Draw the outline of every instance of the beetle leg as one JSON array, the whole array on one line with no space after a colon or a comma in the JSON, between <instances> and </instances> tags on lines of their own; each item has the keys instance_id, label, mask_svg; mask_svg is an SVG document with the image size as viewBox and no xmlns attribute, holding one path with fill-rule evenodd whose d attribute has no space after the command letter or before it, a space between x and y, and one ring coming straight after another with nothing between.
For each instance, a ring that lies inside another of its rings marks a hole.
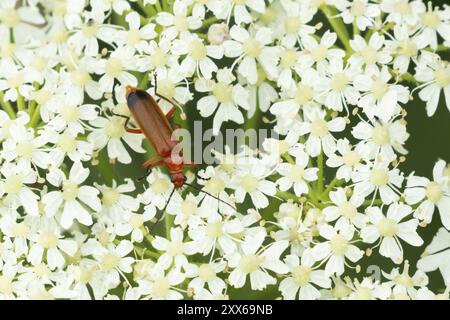
<instances>
[{"instance_id":1,"label":"beetle leg","mask_svg":"<svg viewBox=\"0 0 450 320\"><path fill-rule=\"evenodd\" d=\"M127 132L135 134L141 134L142 132L142 130L137 128L129 128L128 126L129 120L130 122L130 117L112 112L113 115L120 117L127 119L126 120L124 124L125 129L126 131Z\"/></svg>"},{"instance_id":2,"label":"beetle leg","mask_svg":"<svg viewBox=\"0 0 450 320\"><path fill-rule=\"evenodd\" d=\"M149 175L150 175L152 171L152 167L154 167L159 166L163 164L163 160L160 160L156 161L159 155L157 154L147 161L143 163L143 167L147 168L145 173L142 177L138 178L139 181L143 180L145 178Z\"/></svg>"},{"instance_id":3,"label":"beetle leg","mask_svg":"<svg viewBox=\"0 0 450 320\"><path fill-rule=\"evenodd\" d=\"M166 115L166 117L169 121L171 119L173 115L176 110L176 108L177 107L173 106Z\"/></svg>"},{"instance_id":4,"label":"beetle leg","mask_svg":"<svg viewBox=\"0 0 450 320\"><path fill-rule=\"evenodd\" d=\"M136 134L141 134L142 132L142 130L141 129L127 128L126 126L125 130L126 128L126 132Z\"/></svg>"},{"instance_id":5,"label":"beetle leg","mask_svg":"<svg viewBox=\"0 0 450 320\"><path fill-rule=\"evenodd\" d=\"M197 171L195 175L196 177L196 178L201 180L208 181L212 178L211 177L207 178L204 178L199 175Z\"/></svg>"},{"instance_id":6,"label":"beetle leg","mask_svg":"<svg viewBox=\"0 0 450 320\"><path fill-rule=\"evenodd\" d=\"M199 166L195 163L183 163L184 166L191 167L196 167Z\"/></svg>"},{"instance_id":7,"label":"beetle leg","mask_svg":"<svg viewBox=\"0 0 450 320\"><path fill-rule=\"evenodd\" d=\"M168 98L158 93L157 88L157 75L155 71L154 75L155 89L155 95L169 103L174 107L169 111L169 112L167 115L169 119L172 115L175 110L174 110L176 106L179 106L181 109L181 106L176 102L171 99ZM170 117L169 116L170 114Z\"/></svg>"},{"instance_id":8,"label":"beetle leg","mask_svg":"<svg viewBox=\"0 0 450 320\"><path fill-rule=\"evenodd\" d=\"M144 161L143 167L149 167L153 166L153 163L155 163L159 155L157 154L156 153L153 157L145 162Z\"/></svg>"}]
</instances>

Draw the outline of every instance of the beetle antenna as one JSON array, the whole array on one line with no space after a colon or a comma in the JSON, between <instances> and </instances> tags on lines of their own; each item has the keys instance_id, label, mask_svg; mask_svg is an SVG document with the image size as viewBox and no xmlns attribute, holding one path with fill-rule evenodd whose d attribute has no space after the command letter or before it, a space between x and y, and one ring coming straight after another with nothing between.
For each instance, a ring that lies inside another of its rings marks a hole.
<instances>
[{"instance_id":1,"label":"beetle antenna","mask_svg":"<svg viewBox=\"0 0 450 320\"><path fill-rule=\"evenodd\" d=\"M236 208L234 206L227 202L212 194L197 187L193 185L186 182L184 184L200 192L202 192L209 196L214 198L223 203L229 206L236 211Z\"/></svg>"},{"instance_id":2,"label":"beetle antenna","mask_svg":"<svg viewBox=\"0 0 450 320\"><path fill-rule=\"evenodd\" d=\"M173 188L163 209L155 216L156 220L156 222L149 227L148 230L148 231L150 234L153 229L153 228L161 219L168 206L169 203L174 193L176 188Z\"/></svg>"}]
</instances>

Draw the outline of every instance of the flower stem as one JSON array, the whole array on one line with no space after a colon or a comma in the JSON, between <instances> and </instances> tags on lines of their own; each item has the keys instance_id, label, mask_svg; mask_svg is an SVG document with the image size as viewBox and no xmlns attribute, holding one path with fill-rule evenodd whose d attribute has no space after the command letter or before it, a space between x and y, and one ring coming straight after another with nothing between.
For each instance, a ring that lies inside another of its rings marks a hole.
<instances>
[{"instance_id":1,"label":"flower stem","mask_svg":"<svg viewBox=\"0 0 450 320\"><path fill-rule=\"evenodd\" d=\"M173 225L173 219L172 215L166 213L165 216L164 221L165 219L165 233L167 240L170 236L170 232Z\"/></svg>"},{"instance_id":2,"label":"flower stem","mask_svg":"<svg viewBox=\"0 0 450 320\"><path fill-rule=\"evenodd\" d=\"M30 113L31 119L29 124L31 128L32 127L35 128L41 119L40 116L40 105L38 105L36 109L34 111L32 115Z\"/></svg>"},{"instance_id":3,"label":"flower stem","mask_svg":"<svg viewBox=\"0 0 450 320\"><path fill-rule=\"evenodd\" d=\"M213 24L221 20L219 20L219 19L215 17L210 17L212 18L209 18L203 21L203 26L204 28L208 27Z\"/></svg>"},{"instance_id":4,"label":"flower stem","mask_svg":"<svg viewBox=\"0 0 450 320\"><path fill-rule=\"evenodd\" d=\"M141 0L137 2L139 6L144 12L147 17L152 17L156 16L157 13L154 7L150 5L144 5L142 0Z\"/></svg>"},{"instance_id":5,"label":"flower stem","mask_svg":"<svg viewBox=\"0 0 450 320\"><path fill-rule=\"evenodd\" d=\"M324 14L340 40L344 46L346 50L348 55L352 53L353 51L349 43L349 35L346 27L341 18L336 16L338 12L335 8L324 5L320 7L322 8L321 9Z\"/></svg>"},{"instance_id":6,"label":"flower stem","mask_svg":"<svg viewBox=\"0 0 450 320\"><path fill-rule=\"evenodd\" d=\"M160 5L159 1L156 1L155 5L156 7L157 12L161 12L162 10L161 3Z\"/></svg>"},{"instance_id":7,"label":"flower stem","mask_svg":"<svg viewBox=\"0 0 450 320\"><path fill-rule=\"evenodd\" d=\"M23 96L19 94L17 98L17 103L18 111L22 111L25 110L25 101Z\"/></svg>"},{"instance_id":8,"label":"flower stem","mask_svg":"<svg viewBox=\"0 0 450 320\"><path fill-rule=\"evenodd\" d=\"M323 155L323 151L321 151L317 158L318 172L318 183L317 185L318 193L322 193L323 191L323 159L324 161Z\"/></svg>"},{"instance_id":9,"label":"flower stem","mask_svg":"<svg viewBox=\"0 0 450 320\"><path fill-rule=\"evenodd\" d=\"M377 205L382 205L383 203L384 202L380 199L375 199L373 200L365 200L363 203L364 206L376 205L379 206Z\"/></svg>"},{"instance_id":10,"label":"flower stem","mask_svg":"<svg viewBox=\"0 0 450 320\"><path fill-rule=\"evenodd\" d=\"M289 192L281 191L278 190L276 193L276 196L285 200L292 200L296 202L299 202L300 197L299 197L294 194Z\"/></svg>"},{"instance_id":11,"label":"flower stem","mask_svg":"<svg viewBox=\"0 0 450 320\"><path fill-rule=\"evenodd\" d=\"M11 119L15 119L16 118L16 114L14 110L14 109L9 101L5 101L4 98L4 93L2 92L0 92L0 105L7 113Z\"/></svg>"},{"instance_id":12,"label":"flower stem","mask_svg":"<svg viewBox=\"0 0 450 320\"><path fill-rule=\"evenodd\" d=\"M330 183L325 190L322 195L322 198L326 198L327 199L329 198L329 194L332 189L337 185L341 184L343 180L339 179L336 176Z\"/></svg>"},{"instance_id":13,"label":"flower stem","mask_svg":"<svg viewBox=\"0 0 450 320\"><path fill-rule=\"evenodd\" d=\"M168 0L162 0L162 4L163 4L162 6L164 11L167 12L168 12L169 8L168 4Z\"/></svg>"}]
</instances>

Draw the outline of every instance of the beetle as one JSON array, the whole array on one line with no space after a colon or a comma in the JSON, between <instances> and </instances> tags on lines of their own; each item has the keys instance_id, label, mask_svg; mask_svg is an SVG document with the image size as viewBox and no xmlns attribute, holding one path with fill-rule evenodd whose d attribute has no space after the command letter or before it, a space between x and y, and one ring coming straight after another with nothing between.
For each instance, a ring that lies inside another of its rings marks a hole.
<instances>
[{"instance_id":1,"label":"beetle","mask_svg":"<svg viewBox=\"0 0 450 320\"><path fill-rule=\"evenodd\" d=\"M174 187L168 198L166 205L161 212L162 216L175 190L187 185L196 190L202 192L235 209L232 205L211 194L188 183L186 176L183 171L184 167L195 167L197 164L184 162L179 142L173 135L174 131L169 121L175 113L177 104L173 101L157 93L157 80L155 74L155 95L170 103L172 107L166 115L160 107L153 97L147 91L130 86L126 86L126 98L128 107L133 118L138 126L138 128L133 128L127 127L131 117L113 113L114 115L126 118L124 125L127 132L138 134L144 134L157 153L142 165L146 168L146 173L141 179L150 174L153 167L164 166L169 170L172 183ZM161 219L159 215L157 222Z\"/></svg>"},{"instance_id":2,"label":"beetle","mask_svg":"<svg viewBox=\"0 0 450 320\"><path fill-rule=\"evenodd\" d=\"M127 132L144 134L155 150L157 154L147 161L142 165L147 169L146 175L150 173L152 167L166 166L171 175L171 181L175 188L181 188L185 183L187 179L182 169L187 166L196 166L195 164L183 162L182 153L178 152L180 144L178 140L174 138L173 133L174 131L169 121L176 110L175 104L166 98L162 98L173 104L172 109L165 115L158 104L151 95L144 90L137 89L131 86L126 86L126 99L131 114L138 125L139 129L130 128L126 127ZM125 124L129 121L129 117Z\"/></svg>"}]
</instances>

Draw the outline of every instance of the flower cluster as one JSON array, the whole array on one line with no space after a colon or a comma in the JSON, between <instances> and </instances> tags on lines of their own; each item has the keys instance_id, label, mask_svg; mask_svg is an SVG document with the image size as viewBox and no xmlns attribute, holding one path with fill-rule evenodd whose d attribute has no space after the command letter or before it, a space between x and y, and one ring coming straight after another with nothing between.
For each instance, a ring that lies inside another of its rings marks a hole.
<instances>
[{"instance_id":1,"label":"flower cluster","mask_svg":"<svg viewBox=\"0 0 450 320\"><path fill-rule=\"evenodd\" d=\"M432 170L432 179L402 172L401 163L407 161L405 143L409 136L405 119L409 100L420 99L430 117L445 104L450 111L450 64L442 56L450 50L450 6L434 7L419 0L56 0L0 1L0 299L218 299L255 297L271 290L271 298L298 299L449 299L450 277L450 165L438 158ZM185 187L174 191L169 175L157 168L141 183L118 169L133 166L149 149L143 135L126 132L124 116L130 116L125 97L125 86L138 86L155 96L156 80L160 106L166 113L172 107L168 100L182 106L184 115L211 119L214 135L225 125L248 126L271 125L281 138L267 138L257 151L243 147L241 151L213 152L219 164L206 166L199 170L200 180L188 175L188 179L204 193ZM437 218L443 225L419 261L407 261L404 249L425 244L418 232ZM429 289L427 272L439 269L443 279L438 289ZM382 261L388 268L369 275L371 260ZM151 228L162 213L164 221Z\"/></svg>"}]
</instances>

